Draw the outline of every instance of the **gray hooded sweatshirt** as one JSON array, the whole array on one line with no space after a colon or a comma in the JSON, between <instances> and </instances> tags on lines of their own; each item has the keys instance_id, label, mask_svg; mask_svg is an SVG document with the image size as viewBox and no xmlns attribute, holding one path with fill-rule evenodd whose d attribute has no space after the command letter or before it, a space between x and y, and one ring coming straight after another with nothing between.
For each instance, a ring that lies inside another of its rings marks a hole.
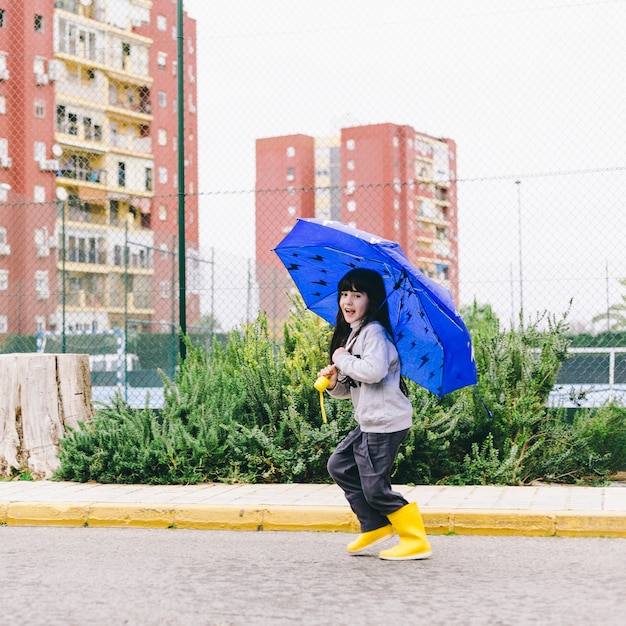
<instances>
[{"instance_id":1,"label":"gray hooded sweatshirt","mask_svg":"<svg viewBox=\"0 0 626 626\"><path fill-rule=\"evenodd\" d=\"M408 429L412 424L412 406L410 400L400 390L400 360L395 346L382 325L377 322L370 322L359 331L360 323L352 325L352 331L346 343L349 353L343 353L336 359L335 364L339 371L339 379L334 389L327 391L331 397L340 399L351 398L355 409L354 417L363 432L388 433ZM345 377L352 379L352 384Z\"/></svg>"}]
</instances>

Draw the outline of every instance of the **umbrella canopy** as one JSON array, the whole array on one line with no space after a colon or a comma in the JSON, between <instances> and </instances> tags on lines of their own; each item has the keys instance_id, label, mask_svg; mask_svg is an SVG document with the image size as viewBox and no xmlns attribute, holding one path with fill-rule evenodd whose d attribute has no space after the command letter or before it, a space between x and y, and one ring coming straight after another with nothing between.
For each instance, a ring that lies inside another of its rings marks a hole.
<instances>
[{"instance_id":1,"label":"umbrella canopy","mask_svg":"<svg viewBox=\"0 0 626 626\"><path fill-rule=\"evenodd\" d=\"M439 396L469 385L476 384L476 369L469 332L457 311L450 292L424 275L411 265L398 243L353 228L339 222L314 219L300 219L274 250L286 267L300 292L308 309L334 325L338 309L337 300L337 288L339 281L349 270L359 267L377 271L382 277L385 285L393 338L401 359L402 374Z\"/></svg>"}]
</instances>

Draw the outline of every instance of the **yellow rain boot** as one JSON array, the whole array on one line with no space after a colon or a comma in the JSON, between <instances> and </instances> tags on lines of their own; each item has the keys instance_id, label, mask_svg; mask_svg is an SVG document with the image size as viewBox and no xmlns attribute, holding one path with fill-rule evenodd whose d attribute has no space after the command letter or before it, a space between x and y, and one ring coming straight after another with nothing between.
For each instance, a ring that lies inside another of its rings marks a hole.
<instances>
[{"instance_id":1,"label":"yellow rain boot","mask_svg":"<svg viewBox=\"0 0 626 626\"><path fill-rule=\"evenodd\" d=\"M356 555L390 538L394 535L394 530L390 523L380 528L362 533L353 541L347 545L347 550L349 554Z\"/></svg>"},{"instance_id":2,"label":"yellow rain boot","mask_svg":"<svg viewBox=\"0 0 626 626\"><path fill-rule=\"evenodd\" d=\"M410 560L425 559L431 556L431 547L426 535L422 518L416 503L411 502L393 513L387 515L394 529L400 537L400 544L379 553L379 558L386 560Z\"/></svg>"}]
</instances>

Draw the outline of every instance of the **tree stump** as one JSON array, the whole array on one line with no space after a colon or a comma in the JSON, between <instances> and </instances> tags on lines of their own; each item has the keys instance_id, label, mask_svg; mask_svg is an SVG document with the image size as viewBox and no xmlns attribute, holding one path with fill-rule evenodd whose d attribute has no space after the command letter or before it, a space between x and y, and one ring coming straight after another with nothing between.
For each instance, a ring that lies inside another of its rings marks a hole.
<instances>
[{"instance_id":1,"label":"tree stump","mask_svg":"<svg viewBox=\"0 0 626 626\"><path fill-rule=\"evenodd\" d=\"M94 415L88 354L60 354L20 353L0 355L0 476L9 477L14 470L30 472L35 479L48 478L59 467L58 452L59 441L66 432L68 427L77 428L79 423Z\"/></svg>"}]
</instances>

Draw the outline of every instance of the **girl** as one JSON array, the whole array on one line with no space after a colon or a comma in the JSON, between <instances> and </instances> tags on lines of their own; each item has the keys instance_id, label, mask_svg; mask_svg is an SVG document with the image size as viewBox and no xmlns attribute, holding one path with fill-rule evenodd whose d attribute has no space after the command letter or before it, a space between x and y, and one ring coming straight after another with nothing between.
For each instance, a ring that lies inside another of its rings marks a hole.
<instances>
[{"instance_id":1,"label":"girl","mask_svg":"<svg viewBox=\"0 0 626 626\"><path fill-rule=\"evenodd\" d=\"M338 283L338 310L336 324L330 345L331 363L317 374L329 379L327 391L333 398L351 398L354 406L354 417L358 424L338 446L329 459L327 467L332 478L342 489L361 526L361 534L347 546L348 554L357 555L398 533L400 544L379 553L380 559L395 560L426 559L432 554L417 505L409 502L391 488L391 472L398 450L412 423L412 405L401 389L400 360L392 336L385 290L381 276L373 270L358 268L348 272Z\"/></svg>"}]
</instances>

